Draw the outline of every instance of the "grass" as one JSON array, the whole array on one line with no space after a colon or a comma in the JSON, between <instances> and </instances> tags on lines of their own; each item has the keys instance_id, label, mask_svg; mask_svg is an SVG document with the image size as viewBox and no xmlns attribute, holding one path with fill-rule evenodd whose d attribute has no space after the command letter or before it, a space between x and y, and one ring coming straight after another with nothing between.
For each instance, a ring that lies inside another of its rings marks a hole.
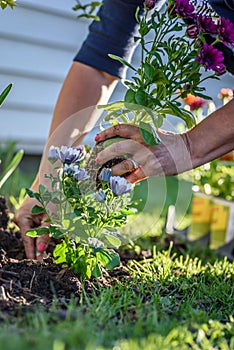
<instances>
[{"instance_id":1,"label":"grass","mask_svg":"<svg viewBox=\"0 0 234 350\"><path fill-rule=\"evenodd\" d=\"M116 281L112 286L96 290L90 295L83 294L78 305L73 299L65 306L69 309L64 320L58 317L55 300L54 307L48 313L38 307L37 313L28 313L26 317L20 318L13 324L2 325L0 332L0 347L6 349L50 349L57 350L74 349L97 350L111 349L115 350L166 349L234 349L234 263L228 261L224 258L217 258L214 254L205 262L198 257L173 253L172 246L167 250L158 251L154 245L152 258L140 262L132 261L126 268L130 275Z\"/></svg>"},{"instance_id":2,"label":"grass","mask_svg":"<svg viewBox=\"0 0 234 350\"><path fill-rule=\"evenodd\" d=\"M147 236L141 237L142 233L147 231L148 235L156 235L161 233L168 205L176 204L178 222L188 213L190 200L190 183L180 182L175 178L159 179L155 178L136 187L134 198L137 202L138 207L142 212L139 216L139 220L133 220L128 228L129 232L138 230L140 238L128 249L151 249L153 253L152 258L141 261L130 261L126 269L129 275L116 279L115 283L107 288L95 288L90 296L83 292L79 301L73 299L68 302L63 300L64 308L61 307L61 300L58 301L56 295L53 307L47 312L39 305L36 312L30 312L14 321L5 319L1 324L0 333L0 348L7 350L74 350L80 349L89 350L142 350L205 349L234 350L234 263L218 257L215 253L203 247L191 243L185 253L175 253L174 247L164 250L159 243L156 247ZM19 188L18 179L15 187Z\"/></svg>"}]
</instances>

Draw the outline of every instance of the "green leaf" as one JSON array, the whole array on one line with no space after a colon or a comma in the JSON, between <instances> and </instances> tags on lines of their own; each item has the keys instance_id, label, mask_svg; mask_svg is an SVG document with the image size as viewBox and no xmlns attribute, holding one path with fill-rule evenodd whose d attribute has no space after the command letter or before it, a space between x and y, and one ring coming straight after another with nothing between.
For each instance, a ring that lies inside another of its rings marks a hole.
<instances>
[{"instance_id":1,"label":"green leaf","mask_svg":"<svg viewBox=\"0 0 234 350\"><path fill-rule=\"evenodd\" d=\"M200 97L206 100L212 100L212 97L206 95L201 93L196 92L195 95L196 96Z\"/></svg>"},{"instance_id":2,"label":"green leaf","mask_svg":"<svg viewBox=\"0 0 234 350\"><path fill-rule=\"evenodd\" d=\"M64 236L67 232L68 231L64 229L55 225L50 225L49 232L53 237L53 238L58 239L63 238Z\"/></svg>"},{"instance_id":3,"label":"green leaf","mask_svg":"<svg viewBox=\"0 0 234 350\"><path fill-rule=\"evenodd\" d=\"M124 102L122 101L116 101L118 102L114 102L106 105L98 105L99 110L100 109L103 109L109 111L117 111L122 109L123 107L124 109Z\"/></svg>"},{"instance_id":4,"label":"green leaf","mask_svg":"<svg viewBox=\"0 0 234 350\"><path fill-rule=\"evenodd\" d=\"M141 121L139 124L141 134L144 140L149 146L153 146L158 145L161 141L157 133L155 128L150 125L152 124L146 123Z\"/></svg>"},{"instance_id":5,"label":"green leaf","mask_svg":"<svg viewBox=\"0 0 234 350\"><path fill-rule=\"evenodd\" d=\"M26 233L27 236L34 237L38 237L45 234L49 234L50 232L50 231L49 227L37 227L39 228L35 228L31 230L28 230Z\"/></svg>"},{"instance_id":6,"label":"green leaf","mask_svg":"<svg viewBox=\"0 0 234 350\"><path fill-rule=\"evenodd\" d=\"M12 87L12 83L8 85L1 94L0 97L0 107L9 93Z\"/></svg>"},{"instance_id":7,"label":"green leaf","mask_svg":"<svg viewBox=\"0 0 234 350\"><path fill-rule=\"evenodd\" d=\"M98 260L104 267L111 270L112 269L120 265L120 258L118 254L118 253L113 250L102 249L102 250L96 253Z\"/></svg>"},{"instance_id":8,"label":"green leaf","mask_svg":"<svg viewBox=\"0 0 234 350\"><path fill-rule=\"evenodd\" d=\"M26 192L29 197L31 198L35 198L34 191L30 190L31 189L26 188Z\"/></svg>"},{"instance_id":9,"label":"green leaf","mask_svg":"<svg viewBox=\"0 0 234 350\"><path fill-rule=\"evenodd\" d=\"M169 101L166 102L166 103L169 107L171 111L171 114L176 116L180 118L185 121L186 124L188 128L189 128L193 127L196 123L195 117L193 114L186 110L182 108L180 108L176 105L172 103ZM170 112L169 110L168 112Z\"/></svg>"},{"instance_id":10,"label":"green leaf","mask_svg":"<svg viewBox=\"0 0 234 350\"><path fill-rule=\"evenodd\" d=\"M135 104L136 102L135 97L135 93L132 89L128 89L125 95L124 100L126 103L133 103Z\"/></svg>"},{"instance_id":11,"label":"green leaf","mask_svg":"<svg viewBox=\"0 0 234 350\"><path fill-rule=\"evenodd\" d=\"M92 276L97 277L101 277L102 275L102 274L99 264L96 264L93 269L92 272Z\"/></svg>"},{"instance_id":12,"label":"green leaf","mask_svg":"<svg viewBox=\"0 0 234 350\"><path fill-rule=\"evenodd\" d=\"M146 77L149 78L147 79L151 81L153 78L155 74L155 68L150 64L146 62L145 61L144 67L144 71L146 75Z\"/></svg>"},{"instance_id":13,"label":"green leaf","mask_svg":"<svg viewBox=\"0 0 234 350\"><path fill-rule=\"evenodd\" d=\"M39 193L42 195L48 192L48 191L47 187L41 184L39 186Z\"/></svg>"},{"instance_id":14,"label":"green leaf","mask_svg":"<svg viewBox=\"0 0 234 350\"><path fill-rule=\"evenodd\" d=\"M37 214L45 213L46 212L45 208L41 207L42 206L35 205L32 209L32 214L36 215Z\"/></svg>"},{"instance_id":15,"label":"green leaf","mask_svg":"<svg viewBox=\"0 0 234 350\"><path fill-rule=\"evenodd\" d=\"M136 92L135 97L136 103L143 106L148 106L149 99L149 95L147 94L143 88L141 88Z\"/></svg>"},{"instance_id":16,"label":"green leaf","mask_svg":"<svg viewBox=\"0 0 234 350\"><path fill-rule=\"evenodd\" d=\"M108 54L109 57L120 62L122 64L127 66L133 70L137 72L137 71L132 65L122 58L113 54Z\"/></svg>"},{"instance_id":17,"label":"green leaf","mask_svg":"<svg viewBox=\"0 0 234 350\"><path fill-rule=\"evenodd\" d=\"M18 151L9 165L4 172L2 178L0 180L0 189L7 180L15 170L18 166L20 162L21 161L25 151L21 150L19 151Z\"/></svg>"},{"instance_id":18,"label":"green leaf","mask_svg":"<svg viewBox=\"0 0 234 350\"><path fill-rule=\"evenodd\" d=\"M169 81L163 72L162 69L156 69L154 72L154 74L152 78L152 81L160 85L164 84L168 84L170 83Z\"/></svg>"},{"instance_id":19,"label":"green leaf","mask_svg":"<svg viewBox=\"0 0 234 350\"><path fill-rule=\"evenodd\" d=\"M118 238L112 235L106 234L105 233L105 237L108 241L113 247L119 247L121 244L121 240Z\"/></svg>"},{"instance_id":20,"label":"green leaf","mask_svg":"<svg viewBox=\"0 0 234 350\"><path fill-rule=\"evenodd\" d=\"M64 241L61 243L57 244L53 252L53 255L55 259L55 262L58 264L67 262L67 258L66 255L68 251L68 249L67 245L65 241Z\"/></svg>"}]
</instances>

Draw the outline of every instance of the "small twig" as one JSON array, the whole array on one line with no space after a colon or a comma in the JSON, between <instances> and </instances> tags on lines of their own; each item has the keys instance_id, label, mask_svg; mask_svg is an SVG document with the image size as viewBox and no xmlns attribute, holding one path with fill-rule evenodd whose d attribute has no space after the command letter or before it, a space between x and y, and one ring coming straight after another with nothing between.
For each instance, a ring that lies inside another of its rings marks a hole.
<instances>
[{"instance_id":1,"label":"small twig","mask_svg":"<svg viewBox=\"0 0 234 350\"><path fill-rule=\"evenodd\" d=\"M9 271L2 269L0 269L0 273L6 274L14 276L18 276L19 274L15 272Z\"/></svg>"},{"instance_id":2,"label":"small twig","mask_svg":"<svg viewBox=\"0 0 234 350\"><path fill-rule=\"evenodd\" d=\"M4 300L8 300L8 299L6 295L5 289L2 285L1 287L2 293L1 293Z\"/></svg>"},{"instance_id":3,"label":"small twig","mask_svg":"<svg viewBox=\"0 0 234 350\"><path fill-rule=\"evenodd\" d=\"M29 289L31 293L31 291L32 287L34 279L35 279L35 275L36 275L34 270L33 274L32 279L31 278Z\"/></svg>"}]
</instances>

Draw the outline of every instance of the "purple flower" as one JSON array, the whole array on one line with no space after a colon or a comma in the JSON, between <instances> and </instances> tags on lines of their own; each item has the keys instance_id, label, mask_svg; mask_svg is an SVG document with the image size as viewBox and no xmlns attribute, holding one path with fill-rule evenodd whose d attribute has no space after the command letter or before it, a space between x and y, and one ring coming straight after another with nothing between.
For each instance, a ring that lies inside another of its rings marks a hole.
<instances>
[{"instance_id":1,"label":"purple flower","mask_svg":"<svg viewBox=\"0 0 234 350\"><path fill-rule=\"evenodd\" d=\"M110 179L110 186L113 193L119 196L125 194L125 193L129 193L132 189L132 184L127 182L127 181L124 177L116 176L111 176Z\"/></svg>"},{"instance_id":2,"label":"purple flower","mask_svg":"<svg viewBox=\"0 0 234 350\"><path fill-rule=\"evenodd\" d=\"M69 164L81 161L84 157L85 153L85 150L83 146L80 146L73 148L65 146L61 146L60 148L57 148L58 154L58 156L61 162L64 163Z\"/></svg>"},{"instance_id":3,"label":"purple flower","mask_svg":"<svg viewBox=\"0 0 234 350\"><path fill-rule=\"evenodd\" d=\"M112 172L111 168L102 168L101 173L100 171L99 177L100 181L105 181L105 182L110 180L111 175L112 177Z\"/></svg>"},{"instance_id":4,"label":"purple flower","mask_svg":"<svg viewBox=\"0 0 234 350\"><path fill-rule=\"evenodd\" d=\"M67 165L65 162L64 167L63 169L66 176L71 176L72 174L72 176L79 171L79 167L78 165L68 164Z\"/></svg>"},{"instance_id":5,"label":"purple flower","mask_svg":"<svg viewBox=\"0 0 234 350\"><path fill-rule=\"evenodd\" d=\"M217 26L214 21L213 21L211 17L210 17L199 15L197 19L200 30L204 33L212 34L216 34L217 32Z\"/></svg>"},{"instance_id":6,"label":"purple flower","mask_svg":"<svg viewBox=\"0 0 234 350\"><path fill-rule=\"evenodd\" d=\"M157 0L145 0L144 4L147 9L153 9L155 7L156 1Z\"/></svg>"},{"instance_id":7,"label":"purple flower","mask_svg":"<svg viewBox=\"0 0 234 350\"><path fill-rule=\"evenodd\" d=\"M219 19L218 26L218 35L220 40L224 42L223 43L227 45L230 44L231 44L232 47L234 44L234 30L233 23L229 20L222 17Z\"/></svg>"},{"instance_id":8,"label":"purple flower","mask_svg":"<svg viewBox=\"0 0 234 350\"><path fill-rule=\"evenodd\" d=\"M225 71L225 66L223 63L224 60L223 53L211 45L207 44L204 44L200 51L200 55L196 57L196 59L200 64L205 66L206 69L210 69L213 70L219 74L223 74Z\"/></svg>"},{"instance_id":9,"label":"purple flower","mask_svg":"<svg viewBox=\"0 0 234 350\"><path fill-rule=\"evenodd\" d=\"M175 15L179 17L186 18L194 18L195 15L194 10L194 6L191 4L190 4L188 0L176 0L176 1L175 5L170 8L169 11L170 14Z\"/></svg>"},{"instance_id":10,"label":"purple flower","mask_svg":"<svg viewBox=\"0 0 234 350\"><path fill-rule=\"evenodd\" d=\"M74 174L74 176L75 180L79 181L88 179L90 177L85 169L81 168L79 168Z\"/></svg>"},{"instance_id":11,"label":"purple flower","mask_svg":"<svg viewBox=\"0 0 234 350\"><path fill-rule=\"evenodd\" d=\"M103 190L102 189L98 189L100 190L98 191L94 193L93 192L93 197L96 201L101 202L103 202L105 200L106 196Z\"/></svg>"},{"instance_id":12,"label":"purple flower","mask_svg":"<svg viewBox=\"0 0 234 350\"><path fill-rule=\"evenodd\" d=\"M56 162L59 158L58 149L58 147L51 146L48 151L47 155L48 159L52 164Z\"/></svg>"},{"instance_id":13,"label":"purple flower","mask_svg":"<svg viewBox=\"0 0 234 350\"><path fill-rule=\"evenodd\" d=\"M186 32L188 37L193 39L198 37L199 33L199 28L197 24L192 24L188 26Z\"/></svg>"}]
</instances>

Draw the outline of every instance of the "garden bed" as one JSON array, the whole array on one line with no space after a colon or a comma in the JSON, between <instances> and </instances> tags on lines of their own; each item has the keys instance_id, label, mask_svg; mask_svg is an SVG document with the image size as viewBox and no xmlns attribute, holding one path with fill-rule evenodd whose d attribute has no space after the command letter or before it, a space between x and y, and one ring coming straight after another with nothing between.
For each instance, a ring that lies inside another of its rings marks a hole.
<instances>
[{"instance_id":1,"label":"garden bed","mask_svg":"<svg viewBox=\"0 0 234 350\"><path fill-rule=\"evenodd\" d=\"M0 203L0 322L1 326L0 339L0 347L10 350L17 349L65 349L103 350L119 348L120 350L159 349L204 349L213 348L234 349L233 325L233 264L224 259L210 256L211 251L206 251L198 247L198 256L194 244L193 251L189 251L189 244L173 239L173 250L171 243L171 236L167 238L148 237L137 254L133 249L120 249L121 266L111 271L103 271L103 276L97 280L93 278L82 284L78 276L74 275L70 268L54 263L51 255L55 242L50 243L48 257L42 262L25 259L22 239L18 231L9 220L4 202Z\"/></svg>"},{"instance_id":2,"label":"garden bed","mask_svg":"<svg viewBox=\"0 0 234 350\"><path fill-rule=\"evenodd\" d=\"M78 276L75 275L71 269L60 264L55 264L52 257L52 253L55 246L55 242L51 241L47 250L48 257L41 262L34 260L28 260L25 255L23 243L20 233L9 219L8 212L4 198L0 198L0 301L0 321L5 319L6 316L11 318L22 314L26 311L33 311L39 304L49 310L56 297L57 305L63 309L70 299L75 297L78 304L82 288L82 284ZM113 270L107 272L103 270L103 277L97 281L94 277L84 284L87 295L100 287L107 287L113 284L116 280L129 274L123 267L131 259L141 260L146 255L150 256L150 251L143 251L138 254L128 251L119 252L121 259L121 265Z\"/></svg>"}]
</instances>

